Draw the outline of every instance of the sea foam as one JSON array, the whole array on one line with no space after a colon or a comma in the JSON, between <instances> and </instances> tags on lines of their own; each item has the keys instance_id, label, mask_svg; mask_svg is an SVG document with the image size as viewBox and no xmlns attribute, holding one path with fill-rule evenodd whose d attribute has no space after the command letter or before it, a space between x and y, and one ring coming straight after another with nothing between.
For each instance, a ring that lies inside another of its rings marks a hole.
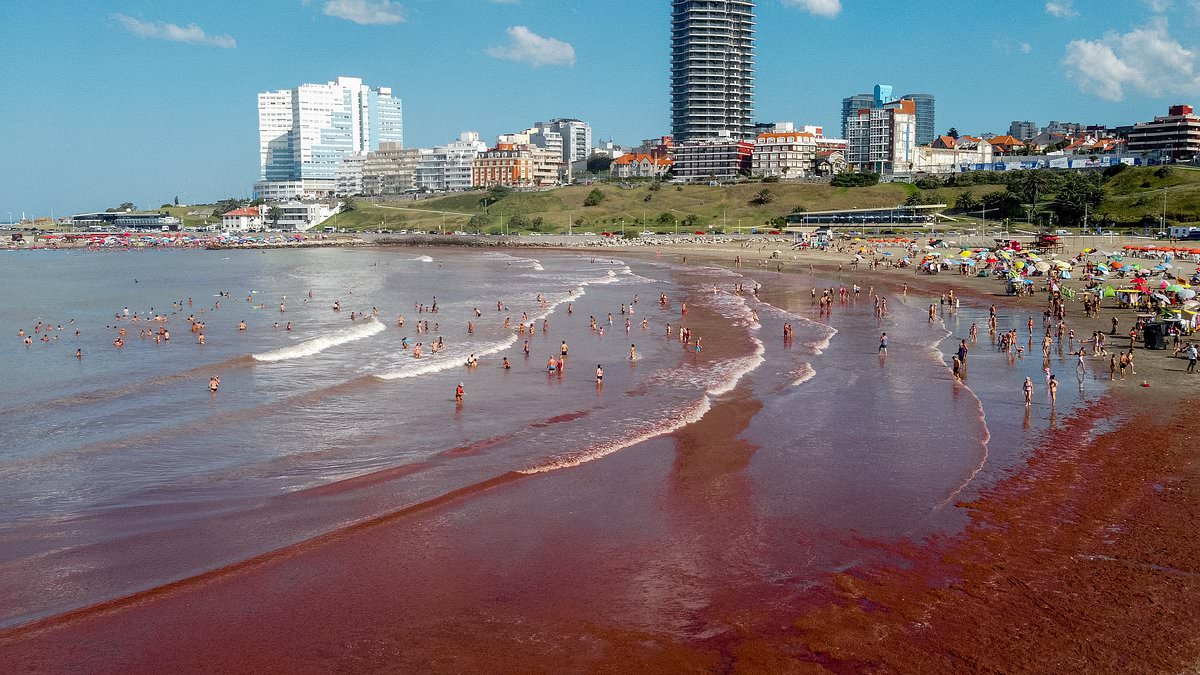
<instances>
[{"instance_id":1,"label":"sea foam","mask_svg":"<svg viewBox=\"0 0 1200 675\"><path fill-rule=\"evenodd\" d=\"M316 354L332 347L367 338L386 330L386 325L372 318L361 324L334 334L311 339L294 345L259 354L252 355L256 361L265 362L274 362L300 358Z\"/></svg>"}]
</instances>

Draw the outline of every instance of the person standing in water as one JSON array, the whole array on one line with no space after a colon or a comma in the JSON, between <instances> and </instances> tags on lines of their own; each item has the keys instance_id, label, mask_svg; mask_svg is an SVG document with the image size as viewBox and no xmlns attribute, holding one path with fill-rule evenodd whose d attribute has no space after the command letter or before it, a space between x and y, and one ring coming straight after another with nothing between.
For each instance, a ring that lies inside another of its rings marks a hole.
<instances>
[{"instance_id":1,"label":"person standing in water","mask_svg":"<svg viewBox=\"0 0 1200 675\"><path fill-rule=\"evenodd\" d=\"M1055 375L1050 375L1048 379L1047 385L1052 407L1056 406L1056 399L1058 384Z\"/></svg>"},{"instance_id":2,"label":"person standing in water","mask_svg":"<svg viewBox=\"0 0 1200 675\"><path fill-rule=\"evenodd\" d=\"M1023 384L1023 390L1025 401L1025 406L1027 407L1031 406L1033 386L1031 378L1027 377L1026 378Z\"/></svg>"},{"instance_id":3,"label":"person standing in water","mask_svg":"<svg viewBox=\"0 0 1200 675\"><path fill-rule=\"evenodd\" d=\"M596 368L596 383L598 387L602 385L604 373L602 367L599 363Z\"/></svg>"},{"instance_id":4,"label":"person standing in water","mask_svg":"<svg viewBox=\"0 0 1200 675\"><path fill-rule=\"evenodd\" d=\"M886 332L882 333L881 332L879 345L877 353L886 354L888 350L888 338Z\"/></svg>"},{"instance_id":5,"label":"person standing in water","mask_svg":"<svg viewBox=\"0 0 1200 675\"><path fill-rule=\"evenodd\" d=\"M629 358L632 362L637 360L637 354L635 345L631 344L629 352Z\"/></svg>"},{"instance_id":6,"label":"person standing in water","mask_svg":"<svg viewBox=\"0 0 1200 675\"><path fill-rule=\"evenodd\" d=\"M463 383L461 381L457 386L455 392L455 402L458 404L462 404L464 397L465 392Z\"/></svg>"}]
</instances>

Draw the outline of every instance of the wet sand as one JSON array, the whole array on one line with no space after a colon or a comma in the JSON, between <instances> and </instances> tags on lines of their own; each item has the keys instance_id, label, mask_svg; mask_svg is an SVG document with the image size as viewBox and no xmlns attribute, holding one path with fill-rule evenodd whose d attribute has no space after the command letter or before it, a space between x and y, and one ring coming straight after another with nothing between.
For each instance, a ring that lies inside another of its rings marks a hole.
<instances>
[{"instance_id":1,"label":"wet sand","mask_svg":"<svg viewBox=\"0 0 1200 675\"><path fill-rule=\"evenodd\" d=\"M1179 672L1200 661L1197 465L1190 446L1198 431L1179 387L1165 386L1184 362L1139 354L1138 369L1154 387L1118 387L1101 402L1073 416L1029 453L1027 463L961 508L971 523L959 535L901 544L860 540L861 562L852 570L815 579L766 578L745 572L738 538L762 538L763 533L744 532L749 510L746 468L759 449L740 438L759 405L743 386L724 398L697 424L576 469L530 477L510 475L409 511L140 596L0 633L0 656L13 672L800 672ZM900 270L854 276L883 284L910 283L910 293L962 285L988 303L1000 284L954 276L918 277ZM1042 300L994 298L1040 310ZM771 273L745 269L771 290ZM777 545L804 551L811 541Z\"/></svg>"}]
</instances>

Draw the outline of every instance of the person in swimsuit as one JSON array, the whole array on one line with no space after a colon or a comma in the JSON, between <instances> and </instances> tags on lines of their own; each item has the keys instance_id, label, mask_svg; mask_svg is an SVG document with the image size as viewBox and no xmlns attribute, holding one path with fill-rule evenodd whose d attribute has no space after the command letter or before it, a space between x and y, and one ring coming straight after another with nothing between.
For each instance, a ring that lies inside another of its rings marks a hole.
<instances>
[{"instance_id":1,"label":"person in swimsuit","mask_svg":"<svg viewBox=\"0 0 1200 675\"><path fill-rule=\"evenodd\" d=\"M1033 386L1030 378L1027 376L1023 384L1023 389L1025 401L1025 406L1027 407L1031 406Z\"/></svg>"},{"instance_id":2,"label":"person in swimsuit","mask_svg":"<svg viewBox=\"0 0 1200 675\"><path fill-rule=\"evenodd\" d=\"M461 381L457 386L455 392L455 401L460 404L463 402L464 394L464 386Z\"/></svg>"},{"instance_id":3,"label":"person in swimsuit","mask_svg":"<svg viewBox=\"0 0 1200 675\"><path fill-rule=\"evenodd\" d=\"M505 370L511 369L511 365L507 357L503 357L502 366Z\"/></svg>"},{"instance_id":4,"label":"person in swimsuit","mask_svg":"<svg viewBox=\"0 0 1200 675\"><path fill-rule=\"evenodd\" d=\"M888 338L886 332L881 333L879 346L877 353L881 353L886 354L888 349Z\"/></svg>"},{"instance_id":5,"label":"person in swimsuit","mask_svg":"<svg viewBox=\"0 0 1200 675\"><path fill-rule=\"evenodd\" d=\"M211 376L209 382L209 388L211 393L216 393L219 388L220 384L220 380L218 376Z\"/></svg>"},{"instance_id":6,"label":"person in swimsuit","mask_svg":"<svg viewBox=\"0 0 1200 675\"><path fill-rule=\"evenodd\" d=\"M557 368L557 364L556 360L554 356L550 356L547 363L547 373L554 373Z\"/></svg>"},{"instance_id":7,"label":"person in swimsuit","mask_svg":"<svg viewBox=\"0 0 1200 675\"><path fill-rule=\"evenodd\" d=\"M602 384L603 378L603 371L602 366L598 363L596 370L596 382L598 386Z\"/></svg>"}]
</instances>

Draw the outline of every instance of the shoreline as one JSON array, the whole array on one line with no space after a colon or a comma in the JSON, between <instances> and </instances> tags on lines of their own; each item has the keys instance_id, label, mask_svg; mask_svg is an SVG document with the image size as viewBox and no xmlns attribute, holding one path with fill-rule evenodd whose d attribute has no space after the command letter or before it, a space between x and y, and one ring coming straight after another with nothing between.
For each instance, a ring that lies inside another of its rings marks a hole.
<instances>
[{"instance_id":1,"label":"shoreline","mask_svg":"<svg viewBox=\"0 0 1200 675\"><path fill-rule=\"evenodd\" d=\"M1197 383L1165 386L1182 360L1139 359L1138 372L1155 383L1151 388L1115 386L1102 403L1066 420L1065 429L1028 451L1028 464L971 502L954 505L968 510L972 523L964 533L946 539L890 547L911 562L911 569L893 566L832 575L832 592L814 598L811 607L791 612L787 630L721 634L705 640L676 639L635 630L608 638L622 649L593 656L592 669L638 663L645 672L673 672L688 666L705 670L859 669L866 667L925 672L962 672L966 667L1010 671L1060 669L1118 672L1144 666L1163 673L1192 666L1200 656L1193 606L1199 595L1190 582L1200 569L1196 545L1196 463L1187 445L1198 429L1182 412L1193 406ZM199 578L165 589L164 597L124 599L102 612L66 615L0 632L0 652L19 665L51 664L83 647L65 647L75 639L88 643L115 629L101 644L121 644L121 636L154 635L145 618L190 607L190 600L211 608L213 621L227 613L212 590L227 580ZM699 422L671 434L689 452L736 474L750 458L737 450L746 411L723 399ZM947 287L964 288L974 300L1039 311L1038 300L992 295L1000 281L952 275L917 276L910 270L842 271L843 279L869 279L894 293L905 282L910 293L933 294ZM365 568L355 574L388 574L388 561L369 544L378 533L349 534L296 551L287 549L265 565L336 554L338 549ZM806 274L809 262L824 275L835 278L840 256L804 254L781 274ZM746 249L723 251L662 251L722 267ZM494 649L514 649L524 633L492 626L509 639L481 637ZM771 294L778 271L750 267L741 270ZM285 667L265 654L256 660L245 650L242 661L222 662L241 669L255 663L271 671ZM439 516L482 507L453 498L430 508ZM256 573L229 578L232 588L270 582L270 573ZM377 655L396 658L374 664L422 663L380 644ZM567 656L544 644L530 649L552 663ZM1031 665L1030 644L1039 656L1059 655L1060 662ZM500 659L475 663L484 669L520 665ZM500 492L534 483L521 481L493 486ZM613 254L645 256L650 252L612 248ZM292 608L283 603L269 612L277 619ZM444 660L440 669L461 670L464 663ZM195 651L192 670L200 670L204 652ZM311 671L331 664L290 664ZM1115 430L1095 426L1104 419L1114 419ZM1130 660L1126 636L1136 646L1137 658ZM1160 405L1160 410L1142 411L1131 406ZM1095 635L1120 636L1096 644ZM262 611L247 603L248 618ZM415 654L436 657L427 647Z\"/></svg>"}]
</instances>

